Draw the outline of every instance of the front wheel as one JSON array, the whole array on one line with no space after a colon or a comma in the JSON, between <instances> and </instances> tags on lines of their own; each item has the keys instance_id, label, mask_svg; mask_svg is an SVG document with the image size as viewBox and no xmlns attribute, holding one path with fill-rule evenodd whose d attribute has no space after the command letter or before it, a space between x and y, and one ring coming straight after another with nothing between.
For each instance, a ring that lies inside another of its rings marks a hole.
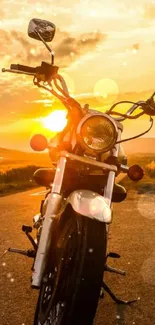
<instances>
[{"instance_id":1,"label":"front wheel","mask_svg":"<svg viewBox=\"0 0 155 325\"><path fill-rule=\"evenodd\" d=\"M78 214L69 206L65 212L55 222L52 238L53 238L48 262L41 286L34 321L34 325L92 325L99 299L104 270L106 254L106 224L88 218Z\"/></svg>"}]
</instances>

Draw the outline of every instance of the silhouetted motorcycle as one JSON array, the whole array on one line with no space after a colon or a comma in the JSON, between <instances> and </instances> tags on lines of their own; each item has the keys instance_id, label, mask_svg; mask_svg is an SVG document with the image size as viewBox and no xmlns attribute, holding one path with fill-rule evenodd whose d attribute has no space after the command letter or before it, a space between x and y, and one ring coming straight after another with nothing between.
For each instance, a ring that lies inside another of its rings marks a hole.
<instances>
[{"instance_id":1,"label":"silhouetted motorcycle","mask_svg":"<svg viewBox=\"0 0 155 325\"><path fill-rule=\"evenodd\" d=\"M118 303L129 304L137 300L125 301L117 298L103 280L104 270L124 275L124 272L113 268L107 265L107 258L119 258L118 254L113 252L107 253L108 228L112 220L112 202L122 202L126 197L126 189L115 184L115 178L121 172L126 173L134 181L140 180L144 174L142 168L137 165L129 167L119 161L119 149L122 142L138 137L150 130L153 125L153 120L151 116L155 115L154 93L149 100L134 103L129 101L133 106L124 114L113 110L117 105L127 103L124 101L116 103L105 113L92 110L86 110L73 98L69 94L67 86L62 76L58 74L58 67L54 65L54 55L47 43L53 40L56 28L53 23L39 19L32 19L29 24L28 35L34 39L42 41L51 54L51 63L44 62L36 68L16 64L12 64L9 69L3 69L2 71L29 75L34 77L33 81L35 85L48 91L59 99L68 110L68 124L59 137L59 143L55 146L40 135L34 136L31 140L31 146L36 150L43 150L48 147L51 156L53 149L58 158L54 174L52 169L42 169L37 171L34 176L38 183L49 188L45 199L42 203L40 213L34 217L34 227L37 231L37 237L35 241L30 234L33 228L26 226L22 228L33 245L33 249L27 251L10 248L9 251L26 255L34 259L32 279L32 287L40 290L35 314L34 325L92 325L98 302L104 290ZM120 140L123 129L121 122L127 119L136 119L144 114L149 115L151 125L147 131L129 139ZM102 155L108 151L108 157L103 162ZM133 114L139 108L141 113Z\"/></svg>"}]
</instances>

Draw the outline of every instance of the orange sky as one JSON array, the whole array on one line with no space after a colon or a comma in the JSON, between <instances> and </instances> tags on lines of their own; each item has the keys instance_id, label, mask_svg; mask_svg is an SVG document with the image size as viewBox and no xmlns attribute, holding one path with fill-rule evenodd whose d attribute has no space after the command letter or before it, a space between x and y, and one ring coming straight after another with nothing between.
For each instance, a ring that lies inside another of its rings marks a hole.
<instances>
[{"instance_id":1,"label":"orange sky","mask_svg":"<svg viewBox=\"0 0 155 325\"><path fill-rule=\"evenodd\" d=\"M112 104L109 94L109 90L104 86L102 103L94 100L94 96L97 91L97 86L102 79L108 79L112 92L117 89L117 95L115 100L120 99L123 93L129 92L125 99L133 99L140 100L150 95L155 86L155 1L145 0L111 0L105 1L95 0L46 0L37 2L33 0L1 0L0 19L0 33L1 49L0 54L1 68L8 67L12 63L19 63L27 65L36 66L43 60L49 61L49 55L42 43L29 38L27 34L27 26L31 18L42 18L54 22L57 27L56 34L52 44L55 55L55 64L60 65L60 73L63 73L73 94L85 98L84 102L89 102L94 108L98 107L104 111L108 98L108 105ZM1 113L0 128L0 147L7 147L29 149L29 137L40 128L36 118L48 115L52 109L60 107L58 103L54 102L54 98L42 92L34 86L31 77L16 76L0 73L0 109ZM125 124L125 135L131 135L136 131L142 131L148 126L147 119L142 119L132 125L132 121ZM155 127L149 135L155 137Z\"/></svg>"}]
</instances>

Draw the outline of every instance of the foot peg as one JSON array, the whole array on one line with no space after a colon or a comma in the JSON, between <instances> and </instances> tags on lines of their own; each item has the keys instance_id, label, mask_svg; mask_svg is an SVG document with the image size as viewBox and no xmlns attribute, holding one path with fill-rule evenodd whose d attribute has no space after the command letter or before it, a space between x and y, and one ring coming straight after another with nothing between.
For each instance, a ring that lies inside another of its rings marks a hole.
<instances>
[{"instance_id":1,"label":"foot peg","mask_svg":"<svg viewBox=\"0 0 155 325\"><path fill-rule=\"evenodd\" d=\"M116 273L122 275L126 275L126 272L115 268L111 267L106 264L105 267L105 269L104 270L109 272ZM120 258L120 255L114 252L109 252L106 257L106 262L109 257L111 258L115 258L116 259Z\"/></svg>"},{"instance_id":2,"label":"foot peg","mask_svg":"<svg viewBox=\"0 0 155 325\"><path fill-rule=\"evenodd\" d=\"M32 245L35 251L37 250L37 245L34 240L30 234L31 231L32 233L32 227L24 225L22 227L22 231L25 233Z\"/></svg>"},{"instance_id":3,"label":"foot peg","mask_svg":"<svg viewBox=\"0 0 155 325\"><path fill-rule=\"evenodd\" d=\"M117 259L120 258L120 255L116 253L112 252L110 252L109 254L108 252L107 259L108 257Z\"/></svg>"},{"instance_id":4,"label":"foot peg","mask_svg":"<svg viewBox=\"0 0 155 325\"><path fill-rule=\"evenodd\" d=\"M36 254L36 252L34 250L30 249L26 251L27 250L22 250L13 248L9 248L8 251L9 252L11 252L21 254L27 256L31 258L35 258Z\"/></svg>"},{"instance_id":5,"label":"foot peg","mask_svg":"<svg viewBox=\"0 0 155 325\"><path fill-rule=\"evenodd\" d=\"M102 285L102 287L110 296L117 304L120 304L129 305L135 302L137 302L138 299L130 300L128 300L128 301L117 298L106 284L103 282Z\"/></svg>"},{"instance_id":6,"label":"foot peg","mask_svg":"<svg viewBox=\"0 0 155 325\"><path fill-rule=\"evenodd\" d=\"M103 270L110 272L119 274L125 276L126 274L126 272L115 268L111 267L107 265L105 265L105 269Z\"/></svg>"},{"instance_id":7,"label":"foot peg","mask_svg":"<svg viewBox=\"0 0 155 325\"><path fill-rule=\"evenodd\" d=\"M32 227L30 226L23 225L22 227L22 231L26 233L31 233L32 231Z\"/></svg>"}]
</instances>

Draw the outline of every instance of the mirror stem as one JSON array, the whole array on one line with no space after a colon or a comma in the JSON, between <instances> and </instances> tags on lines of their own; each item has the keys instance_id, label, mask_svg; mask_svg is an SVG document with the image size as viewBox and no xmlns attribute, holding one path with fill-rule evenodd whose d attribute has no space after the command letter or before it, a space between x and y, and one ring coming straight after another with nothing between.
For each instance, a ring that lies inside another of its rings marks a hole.
<instances>
[{"instance_id":1,"label":"mirror stem","mask_svg":"<svg viewBox=\"0 0 155 325\"><path fill-rule=\"evenodd\" d=\"M39 37L40 39L44 44L48 50L51 54L51 59L52 61L51 62L53 66L54 62L54 55L52 50L44 40L38 31L35 31Z\"/></svg>"}]
</instances>

